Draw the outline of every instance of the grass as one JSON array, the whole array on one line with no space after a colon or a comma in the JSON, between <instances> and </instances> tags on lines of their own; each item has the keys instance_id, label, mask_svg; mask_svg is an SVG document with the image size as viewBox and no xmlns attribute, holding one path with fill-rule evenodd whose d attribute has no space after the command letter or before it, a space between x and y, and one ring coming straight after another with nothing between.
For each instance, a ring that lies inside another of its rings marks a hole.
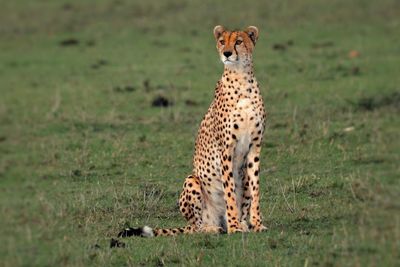
<instances>
[{"instance_id":1,"label":"grass","mask_svg":"<svg viewBox=\"0 0 400 267\"><path fill-rule=\"evenodd\" d=\"M0 229L0 266L160 266L164 265L267 266L396 266L400 260L400 221L399 114L400 6L396 0L370 1L255 1L251 3L236 1L156 1L9 1L3 1L0 13L0 193L1 212ZM173 238L123 239L126 248L109 248L110 241L122 227L144 225L164 227L185 225L176 204L184 178L190 173L195 136L200 121L213 97L213 88L223 70L215 51L212 29L216 24L242 28L248 25L257 25L261 32L255 55L256 72L268 110L268 126L263 146L261 175L262 209L269 232L255 234L178 236ZM161 96L170 103L165 107L152 106L153 101Z\"/></svg>"}]
</instances>

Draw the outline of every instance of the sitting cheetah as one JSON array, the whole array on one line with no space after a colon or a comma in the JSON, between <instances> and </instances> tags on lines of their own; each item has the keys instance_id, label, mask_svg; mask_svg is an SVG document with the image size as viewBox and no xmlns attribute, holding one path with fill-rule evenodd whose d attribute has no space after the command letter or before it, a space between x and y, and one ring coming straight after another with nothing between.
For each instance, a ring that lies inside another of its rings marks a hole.
<instances>
[{"instance_id":1,"label":"sitting cheetah","mask_svg":"<svg viewBox=\"0 0 400 267\"><path fill-rule=\"evenodd\" d=\"M225 232L229 233L253 231L258 232L267 228L262 224L259 203L260 196L259 189L259 170L261 145L265 124L265 111L263 101L257 81L254 75L252 59L252 53L258 38L258 28L251 26L242 31L228 31L222 26L215 26L214 33L220 58L224 65L224 71L222 77L216 85L214 99L200 125L196 142L193 163L193 172L185 180L179 202L180 211L189 223L186 227L166 229L152 229L147 226L139 228L128 228L119 233L120 237L136 235L146 237L175 235L181 233L194 233L199 232L214 233Z\"/></svg>"}]
</instances>

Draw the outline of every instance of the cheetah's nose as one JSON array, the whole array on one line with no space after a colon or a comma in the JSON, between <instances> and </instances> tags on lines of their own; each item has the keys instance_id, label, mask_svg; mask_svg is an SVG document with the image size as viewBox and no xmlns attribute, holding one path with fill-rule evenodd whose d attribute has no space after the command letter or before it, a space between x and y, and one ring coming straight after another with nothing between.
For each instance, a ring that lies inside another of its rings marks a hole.
<instances>
[{"instance_id":1,"label":"cheetah's nose","mask_svg":"<svg viewBox=\"0 0 400 267\"><path fill-rule=\"evenodd\" d=\"M230 51L227 51L223 52L223 55L227 58L229 58L232 54L232 52Z\"/></svg>"}]
</instances>

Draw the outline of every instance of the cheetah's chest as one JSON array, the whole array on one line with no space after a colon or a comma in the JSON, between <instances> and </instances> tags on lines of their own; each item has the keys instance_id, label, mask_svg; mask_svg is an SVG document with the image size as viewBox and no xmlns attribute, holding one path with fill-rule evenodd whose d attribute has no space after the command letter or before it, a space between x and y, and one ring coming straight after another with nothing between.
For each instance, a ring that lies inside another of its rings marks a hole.
<instances>
[{"instance_id":1,"label":"cheetah's chest","mask_svg":"<svg viewBox=\"0 0 400 267\"><path fill-rule=\"evenodd\" d=\"M232 119L235 126L234 129L234 133L236 137L237 141L235 150L235 154L240 157L244 157L248 152L251 141L251 137L254 132L255 128L255 123L258 119L257 117L257 113L254 106L251 102L251 98L243 98L238 101L235 107L235 111L233 113L233 117Z\"/></svg>"}]
</instances>

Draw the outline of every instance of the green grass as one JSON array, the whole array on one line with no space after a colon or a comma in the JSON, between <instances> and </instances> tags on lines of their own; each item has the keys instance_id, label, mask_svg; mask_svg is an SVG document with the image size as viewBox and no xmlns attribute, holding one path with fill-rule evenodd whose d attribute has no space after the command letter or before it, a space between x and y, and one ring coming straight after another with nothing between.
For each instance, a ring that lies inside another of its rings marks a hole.
<instances>
[{"instance_id":1,"label":"green grass","mask_svg":"<svg viewBox=\"0 0 400 267\"><path fill-rule=\"evenodd\" d=\"M400 6L397 0L368 1L318 0L286 1L198 1L70 1L9 1L2 1L0 13L0 218L0 266L192 266L396 266L400 261L400 143L399 139L400 123ZM126 248L109 248L110 240L126 225L167 227L185 225L176 204L184 178L190 173L195 136L199 123L213 97L213 90L223 68L216 53L212 30L217 23L231 28L257 25L262 32L254 54L256 71L268 112L268 125L262 152L261 187L262 212L269 231L257 234L199 235L149 239L135 238L123 239ZM161 95L174 103L168 107L152 107L152 100ZM68 39L78 40L78 45L63 46L59 43ZM358 57L350 58L349 53L354 50L360 52Z\"/></svg>"}]
</instances>

